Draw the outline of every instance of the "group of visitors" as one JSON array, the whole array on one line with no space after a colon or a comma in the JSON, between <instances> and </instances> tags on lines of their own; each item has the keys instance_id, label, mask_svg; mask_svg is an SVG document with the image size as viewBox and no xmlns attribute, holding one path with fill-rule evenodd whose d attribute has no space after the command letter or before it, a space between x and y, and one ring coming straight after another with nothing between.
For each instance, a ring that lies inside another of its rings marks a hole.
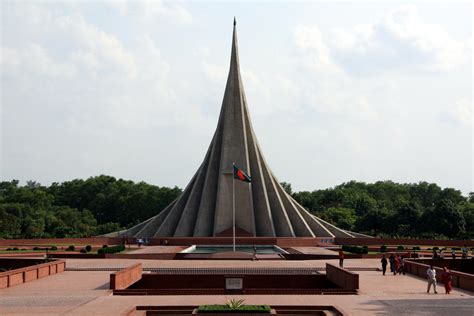
<instances>
[{"instance_id":1,"label":"group of visitors","mask_svg":"<svg viewBox=\"0 0 474 316\"><path fill-rule=\"evenodd\" d=\"M441 275L441 281L443 282L445 289L446 294L450 294L452 290L452 276L450 270L445 267L443 268L443 272ZM436 287L437 280L436 277L436 271L433 266L434 265L430 265L430 266L427 270L427 279L428 283L427 292L428 294L430 291L431 286L433 286L434 293L437 294Z\"/></svg>"},{"instance_id":2,"label":"group of visitors","mask_svg":"<svg viewBox=\"0 0 474 316\"><path fill-rule=\"evenodd\" d=\"M443 259L445 258L444 254L444 250L446 249L439 249L438 251L435 247L432 252L432 258L435 259ZM468 249L466 245L464 245L464 246L462 249L462 259L467 259L468 257ZM452 259L456 259L456 248L452 247L454 248L451 248L451 257ZM474 250L473 252L473 259L474 257Z\"/></svg>"},{"instance_id":3,"label":"group of visitors","mask_svg":"<svg viewBox=\"0 0 474 316\"><path fill-rule=\"evenodd\" d=\"M390 266L390 270L393 275L401 274L405 275L405 257L399 254L396 256L392 253L387 260L386 256L384 254L381 260L383 276L384 275L386 274L387 267L388 263Z\"/></svg>"}]
</instances>

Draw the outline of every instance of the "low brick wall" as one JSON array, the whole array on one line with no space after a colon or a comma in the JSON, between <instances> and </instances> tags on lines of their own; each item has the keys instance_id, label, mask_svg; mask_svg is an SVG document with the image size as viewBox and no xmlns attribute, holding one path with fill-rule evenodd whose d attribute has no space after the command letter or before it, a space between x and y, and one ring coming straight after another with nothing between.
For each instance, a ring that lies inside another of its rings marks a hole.
<instances>
[{"instance_id":1,"label":"low brick wall","mask_svg":"<svg viewBox=\"0 0 474 316\"><path fill-rule=\"evenodd\" d=\"M355 291L359 289L359 275L357 274L336 266L328 263L326 263L326 278L330 281L337 285L344 290Z\"/></svg>"},{"instance_id":2,"label":"low brick wall","mask_svg":"<svg viewBox=\"0 0 474 316\"><path fill-rule=\"evenodd\" d=\"M114 273L110 274L110 289L115 290L122 290L127 288L131 285L138 281L142 279L142 263L137 264L133 265Z\"/></svg>"},{"instance_id":3,"label":"low brick wall","mask_svg":"<svg viewBox=\"0 0 474 316\"><path fill-rule=\"evenodd\" d=\"M471 291L474 291L474 274L470 274L451 270L452 276L452 285L459 288ZM427 278L427 270L430 266L427 264L413 261L409 260L405 260L405 272L416 275L423 278ZM433 260L434 269L436 270L437 280L439 282L441 282L441 275L443 271L442 267L437 266L437 261L438 265L442 265L442 261L438 261Z\"/></svg>"},{"instance_id":4,"label":"low brick wall","mask_svg":"<svg viewBox=\"0 0 474 316\"><path fill-rule=\"evenodd\" d=\"M63 272L65 269L66 261L62 260L46 263L38 264L31 266L12 270L0 273L0 289L1 289L28 282L57 273Z\"/></svg>"},{"instance_id":5,"label":"low brick wall","mask_svg":"<svg viewBox=\"0 0 474 316\"><path fill-rule=\"evenodd\" d=\"M373 245L404 245L427 246L446 246L461 247L465 245L469 247L474 247L474 240L444 240L422 239L396 239L374 238L343 238L335 237L335 243L339 245L357 245L361 246L366 245L368 246Z\"/></svg>"}]
</instances>

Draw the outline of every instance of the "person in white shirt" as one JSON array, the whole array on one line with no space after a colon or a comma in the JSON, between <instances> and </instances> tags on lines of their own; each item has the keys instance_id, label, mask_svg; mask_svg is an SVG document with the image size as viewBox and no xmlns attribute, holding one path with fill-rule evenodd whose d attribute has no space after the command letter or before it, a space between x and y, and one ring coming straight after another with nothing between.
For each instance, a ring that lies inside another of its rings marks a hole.
<instances>
[{"instance_id":1,"label":"person in white shirt","mask_svg":"<svg viewBox=\"0 0 474 316\"><path fill-rule=\"evenodd\" d=\"M428 267L427 274L427 278L428 282L427 293L431 292L430 291L431 285L433 285L434 293L437 294L436 287L436 271L433 267L433 265L431 265L429 269Z\"/></svg>"}]
</instances>

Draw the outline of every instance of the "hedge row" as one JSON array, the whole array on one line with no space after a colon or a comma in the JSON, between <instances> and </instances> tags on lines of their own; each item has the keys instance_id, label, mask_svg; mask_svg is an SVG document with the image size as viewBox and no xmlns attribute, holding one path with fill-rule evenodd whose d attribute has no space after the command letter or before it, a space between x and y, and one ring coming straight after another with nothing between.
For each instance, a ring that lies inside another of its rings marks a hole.
<instances>
[{"instance_id":1,"label":"hedge row","mask_svg":"<svg viewBox=\"0 0 474 316\"><path fill-rule=\"evenodd\" d=\"M120 252L125 250L125 246L123 245L118 245L116 246L112 246L104 248L102 248L98 250L98 254L112 254Z\"/></svg>"},{"instance_id":2,"label":"hedge row","mask_svg":"<svg viewBox=\"0 0 474 316\"><path fill-rule=\"evenodd\" d=\"M342 248L343 251L358 254L366 254L368 253L368 249L365 245L364 247L347 245L343 245Z\"/></svg>"}]
</instances>

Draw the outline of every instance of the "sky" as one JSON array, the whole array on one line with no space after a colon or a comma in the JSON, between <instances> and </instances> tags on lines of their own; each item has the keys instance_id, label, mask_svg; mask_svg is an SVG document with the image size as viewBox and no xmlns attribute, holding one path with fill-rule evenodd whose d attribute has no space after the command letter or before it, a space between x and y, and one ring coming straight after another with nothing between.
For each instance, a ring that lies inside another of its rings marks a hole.
<instances>
[{"instance_id":1,"label":"sky","mask_svg":"<svg viewBox=\"0 0 474 316\"><path fill-rule=\"evenodd\" d=\"M254 129L269 166L279 180L291 183L294 191L323 189L353 180L368 182L387 180L404 183L426 181L461 190L466 195L473 190L472 67L472 7L470 2L392 1L241 2L87 1L1 1L0 108L0 180L18 179L22 183L32 179L44 185L102 174L164 186L186 186L204 158L217 124L229 66L233 19L236 15L242 77Z\"/></svg>"}]
</instances>

